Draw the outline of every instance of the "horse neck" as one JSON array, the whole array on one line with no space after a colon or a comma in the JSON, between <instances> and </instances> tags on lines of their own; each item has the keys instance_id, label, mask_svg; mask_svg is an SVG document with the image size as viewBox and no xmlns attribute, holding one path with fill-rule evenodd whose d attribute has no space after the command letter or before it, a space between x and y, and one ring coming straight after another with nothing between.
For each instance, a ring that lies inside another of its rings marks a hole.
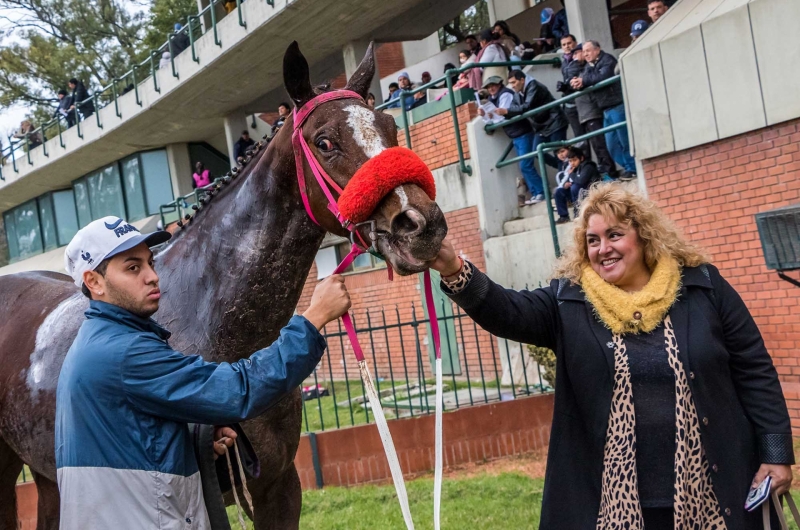
<instances>
[{"instance_id":1,"label":"horse neck","mask_svg":"<svg viewBox=\"0 0 800 530\"><path fill-rule=\"evenodd\" d=\"M181 230L167 249L157 257L161 277L162 303L156 319L173 333L172 346L186 353L198 353L211 360L231 361L245 357L273 342L294 311L324 232L310 221L300 202L291 145L276 138L259 160L253 160L247 170L207 206L202 209L185 229Z\"/></svg>"}]
</instances>

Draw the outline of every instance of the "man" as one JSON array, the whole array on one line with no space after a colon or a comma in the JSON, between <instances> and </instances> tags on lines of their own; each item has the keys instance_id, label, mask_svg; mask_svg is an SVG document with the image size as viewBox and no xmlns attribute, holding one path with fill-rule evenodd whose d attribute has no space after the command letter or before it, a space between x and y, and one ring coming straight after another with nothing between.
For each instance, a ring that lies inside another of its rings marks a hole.
<instances>
[{"instance_id":1,"label":"man","mask_svg":"<svg viewBox=\"0 0 800 530\"><path fill-rule=\"evenodd\" d=\"M175 58L190 46L190 40L188 34L187 35L188 30L183 30L183 26L179 23L174 23L174 33L169 40L171 57Z\"/></svg>"},{"instance_id":2,"label":"man","mask_svg":"<svg viewBox=\"0 0 800 530\"><path fill-rule=\"evenodd\" d=\"M72 92L71 97L72 101L70 109L75 117L75 107L79 110L84 120L92 115L94 111L94 106L93 101L89 99L89 95L84 83L76 78L71 78L68 83L68 86Z\"/></svg>"},{"instance_id":3,"label":"man","mask_svg":"<svg viewBox=\"0 0 800 530\"><path fill-rule=\"evenodd\" d=\"M521 120L503 126L503 130L513 143L518 156L523 156L533 151L535 136L529 120ZM492 76L482 85L490 94L489 101L498 109L497 114L503 116L507 114L514 101L515 93L503 85L503 79L497 76ZM535 168L535 158L528 158L520 161L520 169L532 195L530 201L535 199L532 181L539 178ZM478 111L479 115L484 116L484 111L481 107ZM526 201L521 206L535 203Z\"/></svg>"},{"instance_id":4,"label":"man","mask_svg":"<svg viewBox=\"0 0 800 530\"><path fill-rule=\"evenodd\" d=\"M603 128L603 112L597 105L594 94L590 93L575 99L575 109L583 134L596 131ZM589 142L597 156L599 170L610 178L615 178L617 174L616 165L608 150L604 135L598 135L591 138ZM574 92L570 84L572 80L580 76L586 64L583 55L582 44L577 44L571 51L571 60L563 71L565 81L562 85L563 91L566 95ZM586 155L587 160L591 160L588 146L575 145L583 150Z\"/></svg>"},{"instance_id":5,"label":"man","mask_svg":"<svg viewBox=\"0 0 800 530\"><path fill-rule=\"evenodd\" d=\"M427 71L426 71L421 74L421 84L426 84L431 82L432 78L431 74Z\"/></svg>"},{"instance_id":6,"label":"man","mask_svg":"<svg viewBox=\"0 0 800 530\"><path fill-rule=\"evenodd\" d=\"M563 224L570 221L567 205L568 199L573 205L573 212L576 217L581 196L581 191L587 189L594 183L600 181L601 177L594 162L587 160L582 150L576 147L571 147L567 155L569 162L569 177L563 185L555 190L554 196L559 217L555 224Z\"/></svg>"},{"instance_id":7,"label":"man","mask_svg":"<svg viewBox=\"0 0 800 530\"><path fill-rule=\"evenodd\" d=\"M635 42L649 27L648 23L643 20L638 20L632 24L631 31L630 35L631 35L632 42Z\"/></svg>"},{"instance_id":8,"label":"man","mask_svg":"<svg viewBox=\"0 0 800 530\"><path fill-rule=\"evenodd\" d=\"M560 44L563 55L561 65L561 69L563 81L557 84L557 90L565 95L574 92L569 83L571 79L575 75L569 75L569 65L574 62L573 51L579 45L575 37L571 33L561 37ZM586 131L584 129L579 118L576 101L568 102L563 105L564 111L573 132L573 137L578 137L584 135Z\"/></svg>"},{"instance_id":9,"label":"man","mask_svg":"<svg viewBox=\"0 0 800 530\"><path fill-rule=\"evenodd\" d=\"M514 101L508 110L501 114L511 118L554 101L554 98L546 86L519 70L513 70L510 75L509 84L516 93ZM531 150L535 151L540 143L566 140L568 122L561 108L555 107L540 113L528 119L535 134ZM542 180L534 165L530 179L525 179L532 197L527 203L532 204L544 201L544 190ZM548 153L545 157L546 162L554 168L558 168L558 160Z\"/></svg>"},{"instance_id":10,"label":"man","mask_svg":"<svg viewBox=\"0 0 800 530\"><path fill-rule=\"evenodd\" d=\"M653 23L654 23L665 14L668 9L668 7L664 0L648 0L648 15Z\"/></svg>"},{"instance_id":11,"label":"man","mask_svg":"<svg viewBox=\"0 0 800 530\"><path fill-rule=\"evenodd\" d=\"M75 113L70 111L73 101L71 96L69 96L66 90L60 89L57 94L59 102L58 106L54 114L54 118L63 118L67 123L67 128L70 128L75 125Z\"/></svg>"},{"instance_id":12,"label":"man","mask_svg":"<svg viewBox=\"0 0 800 530\"><path fill-rule=\"evenodd\" d=\"M400 89L397 93L399 98L403 90L408 91L412 90L417 87L411 82L408 72L402 72L398 77L397 81ZM406 110L413 108L420 99L426 95L422 91L413 95L404 95L404 105Z\"/></svg>"},{"instance_id":13,"label":"man","mask_svg":"<svg viewBox=\"0 0 800 530\"><path fill-rule=\"evenodd\" d=\"M86 317L64 361L57 386L55 443L62 530L210 529L210 525L204 504L202 485L187 423L227 425L260 415L303 381L313 370L324 354L325 342L318 330L345 312L351 303L341 276L332 276L317 285L308 311L292 318L274 344L234 363L210 363L195 355L184 355L168 345L170 333L150 318L158 309L161 293L150 247L167 241L171 234L163 231L144 235L120 218L104 217L81 229L66 248L64 267L91 302ZM222 455L237 435L232 428L215 428L214 451Z\"/></svg>"},{"instance_id":14,"label":"man","mask_svg":"<svg viewBox=\"0 0 800 530\"><path fill-rule=\"evenodd\" d=\"M475 35L468 35L465 39L465 43L469 49L472 54L477 56L481 49L479 42Z\"/></svg>"},{"instance_id":15,"label":"man","mask_svg":"<svg viewBox=\"0 0 800 530\"><path fill-rule=\"evenodd\" d=\"M241 163L245 157L249 148L255 144L254 140L249 137L249 130L243 130L240 138L234 145L234 159L238 162L236 163Z\"/></svg>"},{"instance_id":16,"label":"man","mask_svg":"<svg viewBox=\"0 0 800 530\"><path fill-rule=\"evenodd\" d=\"M388 87L389 94L385 101L388 104L386 108L400 108L400 99L399 101L400 92L398 83L392 81Z\"/></svg>"},{"instance_id":17,"label":"man","mask_svg":"<svg viewBox=\"0 0 800 530\"><path fill-rule=\"evenodd\" d=\"M572 80L570 84L576 90L587 88L615 76L617 61L613 56L601 50L600 44L596 41L590 40L583 43L583 55L586 60L586 64L580 76ZM622 89L619 82L592 93L594 101L603 112L603 126L608 127L626 120ZM632 180L636 178L636 168L634 159L630 154L627 126L608 132L605 136L606 144L612 157L625 171L619 178L623 180Z\"/></svg>"},{"instance_id":18,"label":"man","mask_svg":"<svg viewBox=\"0 0 800 530\"><path fill-rule=\"evenodd\" d=\"M562 8L554 14L554 21L552 29L553 35L560 41L569 34L569 30L568 19L565 7L564 6L564 0L560 0Z\"/></svg>"},{"instance_id":19,"label":"man","mask_svg":"<svg viewBox=\"0 0 800 530\"><path fill-rule=\"evenodd\" d=\"M271 136L275 135L289 117L291 113L291 106L285 102L281 102L278 107L278 117L272 126Z\"/></svg>"}]
</instances>

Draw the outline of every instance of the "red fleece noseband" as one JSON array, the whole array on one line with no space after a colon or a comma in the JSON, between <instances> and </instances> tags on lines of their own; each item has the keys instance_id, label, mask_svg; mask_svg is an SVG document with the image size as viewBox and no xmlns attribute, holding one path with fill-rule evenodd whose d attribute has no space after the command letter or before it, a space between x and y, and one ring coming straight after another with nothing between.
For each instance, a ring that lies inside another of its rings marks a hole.
<instances>
[{"instance_id":1,"label":"red fleece noseband","mask_svg":"<svg viewBox=\"0 0 800 530\"><path fill-rule=\"evenodd\" d=\"M415 184L424 190L431 200L435 200L436 191L433 176L426 164L412 151L404 147L392 147L367 161L354 175L345 187L337 203L341 214L353 223L364 222L372 213L384 197L397 187L406 184Z\"/></svg>"}]
</instances>

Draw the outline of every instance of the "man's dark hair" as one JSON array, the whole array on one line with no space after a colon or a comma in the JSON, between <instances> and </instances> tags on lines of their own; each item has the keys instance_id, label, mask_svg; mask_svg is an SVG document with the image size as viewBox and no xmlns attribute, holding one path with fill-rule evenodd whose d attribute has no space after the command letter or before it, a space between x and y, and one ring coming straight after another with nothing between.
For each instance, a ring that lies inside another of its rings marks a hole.
<instances>
[{"instance_id":1,"label":"man's dark hair","mask_svg":"<svg viewBox=\"0 0 800 530\"><path fill-rule=\"evenodd\" d=\"M57 93L58 95L62 95L66 96L67 95L67 91L64 89L59 89Z\"/></svg>"},{"instance_id":2,"label":"man's dark hair","mask_svg":"<svg viewBox=\"0 0 800 530\"><path fill-rule=\"evenodd\" d=\"M390 90L394 88L395 89L399 89L399 87L398 83L394 82L391 82L388 87Z\"/></svg>"},{"instance_id":3,"label":"man's dark hair","mask_svg":"<svg viewBox=\"0 0 800 530\"><path fill-rule=\"evenodd\" d=\"M467 35L464 40L472 39L477 41L477 37L473 34L469 34L471 35Z\"/></svg>"},{"instance_id":4,"label":"man's dark hair","mask_svg":"<svg viewBox=\"0 0 800 530\"><path fill-rule=\"evenodd\" d=\"M577 147L570 147L569 150L568 154L568 158L577 158L582 160L585 159L585 155L582 149L581 149Z\"/></svg>"},{"instance_id":5,"label":"man's dark hair","mask_svg":"<svg viewBox=\"0 0 800 530\"><path fill-rule=\"evenodd\" d=\"M249 132L246 128L245 130L243 130L241 134L242 134L242 136L248 135L249 137Z\"/></svg>"},{"instance_id":6,"label":"man's dark hair","mask_svg":"<svg viewBox=\"0 0 800 530\"><path fill-rule=\"evenodd\" d=\"M106 275L109 262L109 259L105 259L93 270L105 278L105 274ZM91 300L92 298L91 292L83 282L81 286L81 291L85 296Z\"/></svg>"},{"instance_id":7,"label":"man's dark hair","mask_svg":"<svg viewBox=\"0 0 800 530\"><path fill-rule=\"evenodd\" d=\"M667 7L667 4L665 0L648 0L647 3L648 8L651 4L656 3L660 3L664 4L665 7Z\"/></svg>"},{"instance_id":8,"label":"man's dark hair","mask_svg":"<svg viewBox=\"0 0 800 530\"><path fill-rule=\"evenodd\" d=\"M280 108L281 106L287 109L287 110L291 110L291 105L290 107L289 103L283 102L282 101L279 105Z\"/></svg>"},{"instance_id":9,"label":"man's dark hair","mask_svg":"<svg viewBox=\"0 0 800 530\"><path fill-rule=\"evenodd\" d=\"M524 80L526 77L525 73L521 70L513 70L510 74L510 76L518 80Z\"/></svg>"},{"instance_id":10,"label":"man's dark hair","mask_svg":"<svg viewBox=\"0 0 800 530\"><path fill-rule=\"evenodd\" d=\"M70 80L69 78L69 84L72 84L76 85L80 82L75 78L71 78Z\"/></svg>"},{"instance_id":11,"label":"man's dark hair","mask_svg":"<svg viewBox=\"0 0 800 530\"><path fill-rule=\"evenodd\" d=\"M566 34L561 37L560 41L562 41L565 39L570 38L575 42L577 43L577 40L575 36L571 34Z\"/></svg>"}]
</instances>

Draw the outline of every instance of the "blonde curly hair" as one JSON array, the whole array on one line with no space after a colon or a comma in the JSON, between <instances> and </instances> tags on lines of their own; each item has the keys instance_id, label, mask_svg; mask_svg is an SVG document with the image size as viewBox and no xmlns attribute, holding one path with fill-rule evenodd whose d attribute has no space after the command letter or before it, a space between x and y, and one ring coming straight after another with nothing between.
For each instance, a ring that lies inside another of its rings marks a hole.
<instances>
[{"instance_id":1,"label":"blonde curly hair","mask_svg":"<svg viewBox=\"0 0 800 530\"><path fill-rule=\"evenodd\" d=\"M670 256L677 260L680 266L696 266L709 262L709 258L703 250L685 240L682 234L669 218L652 202L637 192L629 190L626 186L613 182L604 182L593 185L581 204L579 216L574 220L573 240L556 265L553 277L558 278L566 278L575 283L580 283L582 268L589 263L586 236L589 220L592 215L599 214L608 220L635 227L638 235L644 246L644 257L647 265L652 271L661 256Z\"/></svg>"}]
</instances>

